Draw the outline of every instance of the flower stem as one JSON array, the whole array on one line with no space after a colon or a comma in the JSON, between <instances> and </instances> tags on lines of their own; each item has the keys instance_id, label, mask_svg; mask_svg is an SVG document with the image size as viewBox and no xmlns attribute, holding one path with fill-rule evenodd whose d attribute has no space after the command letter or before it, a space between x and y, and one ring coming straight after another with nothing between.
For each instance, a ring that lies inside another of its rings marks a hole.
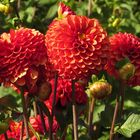
<instances>
[{"instance_id":1,"label":"flower stem","mask_svg":"<svg viewBox=\"0 0 140 140\"><path fill-rule=\"evenodd\" d=\"M88 133L91 138L92 135L92 129L93 115L95 103L95 98L93 97L91 101L91 105L90 103L89 108L88 121Z\"/></svg>"},{"instance_id":2,"label":"flower stem","mask_svg":"<svg viewBox=\"0 0 140 140\"><path fill-rule=\"evenodd\" d=\"M88 0L88 16L90 16L92 11L92 0Z\"/></svg>"},{"instance_id":3,"label":"flower stem","mask_svg":"<svg viewBox=\"0 0 140 140\"><path fill-rule=\"evenodd\" d=\"M113 140L114 134L114 128L117 117L119 108L119 102L120 94L117 94L116 99L116 103L114 113L112 122L111 126L110 135L110 140Z\"/></svg>"},{"instance_id":4,"label":"flower stem","mask_svg":"<svg viewBox=\"0 0 140 140\"><path fill-rule=\"evenodd\" d=\"M23 110L23 116L25 128L26 136L27 139L29 139L29 133L28 120L27 109L24 95L24 93L21 89L21 97Z\"/></svg>"},{"instance_id":5,"label":"flower stem","mask_svg":"<svg viewBox=\"0 0 140 140\"><path fill-rule=\"evenodd\" d=\"M123 117L123 111L124 105L125 91L125 84L122 80L121 85L121 95L120 93L121 97L120 110L120 114L122 120Z\"/></svg>"},{"instance_id":6,"label":"flower stem","mask_svg":"<svg viewBox=\"0 0 140 140\"><path fill-rule=\"evenodd\" d=\"M39 105L38 104L38 109L41 120L41 121L43 128L45 136L47 133L45 122L43 113Z\"/></svg>"},{"instance_id":7,"label":"flower stem","mask_svg":"<svg viewBox=\"0 0 140 140\"><path fill-rule=\"evenodd\" d=\"M54 88L54 94L53 98L52 109L51 118L49 119L50 123L49 121L50 126L49 133L49 140L52 140L53 138L52 128L53 126L53 119L54 115L55 103L56 97L57 87L58 75L56 71L55 75L55 79Z\"/></svg>"},{"instance_id":8,"label":"flower stem","mask_svg":"<svg viewBox=\"0 0 140 140\"><path fill-rule=\"evenodd\" d=\"M4 136L5 140L8 140L8 137L6 132L5 131Z\"/></svg>"},{"instance_id":9,"label":"flower stem","mask_svg":"<svg viewBox=\"0 0 140 140\"><path fill-rule=\"evenodd\" d=\"M37 117L37 105L35 100L34 99L33 104L34 116Z\"/></svg>"},{"instance_id":10,"label":"flower stem","mask_svg":"<svg viewBox=\"0 0 140 140\"><path fill-rule=\"evenodd\" d=\"M23 140L23 136L24 128L24 121L23 121L21 126L20 135L20 140Z\"/></svg>"},{"instance_id":11,"label":"flower stem","mask_svg":"<svg viewBox=\"0 0 140 140\"><path fill-rule=\"evenodd\" d=\"M75 96L75 82L76 81L72 80L72 105L73 117L73 121L74 135L74 140L78 140L78 130L77 117L76 107Z\"/></svg>"}]
</instances>

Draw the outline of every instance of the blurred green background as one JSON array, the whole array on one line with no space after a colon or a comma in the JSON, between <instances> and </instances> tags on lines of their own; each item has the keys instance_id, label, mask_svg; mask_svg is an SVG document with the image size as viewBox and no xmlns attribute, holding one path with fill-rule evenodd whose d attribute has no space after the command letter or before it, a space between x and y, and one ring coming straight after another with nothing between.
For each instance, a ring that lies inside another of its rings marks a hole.
<instances>
[{"instance_id":1,"label":"blurred green background","mask_svg":"<svg viewBox=\"0 0 140 140\"><path fill-rule=\"evenodd\" d=\"M68 5L79 15L85 15L90 17L91 18L98 18L101 23L103 27L107 30L109 34L112 34L120 31L123 32L130 32L138 36L140 36L140 0L0 0L1 5L2 4L7 5L12 7L12 10L5 14L0 7L0 33L4 32L9 30L9 28L14 28L19 22L17 15L17 11L18 12L23 26L37 29L44 33L47 31L48 26L53 19L57 16L57 12L58 4L61 1Z\"/></svg>"}]
</instances>

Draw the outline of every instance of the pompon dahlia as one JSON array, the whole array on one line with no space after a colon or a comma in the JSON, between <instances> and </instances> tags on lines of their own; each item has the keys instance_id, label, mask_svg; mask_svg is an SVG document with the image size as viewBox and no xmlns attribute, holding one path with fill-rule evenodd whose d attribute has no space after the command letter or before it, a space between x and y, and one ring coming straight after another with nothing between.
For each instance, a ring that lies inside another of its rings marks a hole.
<instances>
[{"instance_id":1,"label":"pompon dahlia","mask_svg":"<svg viewBox=\"0 0 140 140\"><path fill-rule=\"evenodd\" d=\"M6 82L6 81L14 83L16 82L20 85L24 85L25 84L25 80L24 78L27 74L28 72L29 77L34 80L38 77L38 72L36 67L46 64L47 59L46 48L44 42L44 35L34 29L25 28L21 28L17 30L15 30L11 29L9 34L5 33L3 33L0 37L0 63L1 61L0 70L0 79L2 82Z\"/></svg>"},{"instance_id":2,"label":"pompon dahlia","mask_svg":"<svg viewBox=\"0 0 140 140\"><path fill-rule=\"evenodd\" d=\"M72 86L71 81L66 80L62 79L61 80L59 77L58 82L56 97L56 106L59 107L66 107L70 102L71 104L72 98L72 88L71 88ZM77 104L86 104L87 102L87 95L84 90L84 87L78 83L75 83L75 99ZM53 93L55 91L52 91L52 94L51 94L49 99L49 103L52 104L54 94ZM50 82L52 85L52 89L54 89L54 80L50 80L52 81ZM48 101L45 102L48 104Z\"/></svg>"},{"instance_id":3,"label":"pompon dahlia","mask_svg":"<svg viewBox=\"0 0 140 140\"><path fill-rule=\"evenodd\" d=\"M9 130L6 131L8 139L10 139L14 138L15 140L19 140L20 138L20 133L22 125L22 122L20 122L10 121L9 126ZM5 140L5 138L4 134L1 134L0 136L0 140Z\"/></svg>"},{"instance_id":4,"label":"pompon dahlia","mask_svg":"<svg viewBox=\"0 0 140 140\"><path fill-rule=\"evenodd\" d=\"M21 130L22 126L22 121L18 122L16 122L12 120L9 125L9 130L6 131L8 138L9 139L19 140L20 139L20 135L22 128ZM41 119L39 115L36 116L38 117L31 117L30 116L29 121L33 128L36 132L43 135L44 133L44 128L43 130ZM55 133L56 133L59 128L59 125L54 116L53 121L52 132ZM30 140L37 140L37 139L32 130L30 128L29 130ZM47 131L49 131L49 125L48 118L46 117L44 117L46 128ZM23 140L26 140L26 136L25 129L23 131L23 137L22 135ZM1 134L0 136L0 140L5 140L5 138L4 134Z\"/></svg>"},{"instance_id":5,"label":"pompon dahlia","mask_svg":"<svg viewBox=\"0 0 140 140\"><path fill-rule=\"evenodd\" d=\"M118 33L110 37L110 56L107 66L106 64L106 68L109 74L115 76L117 79L118 77L118 72L115 68L116 63L126 58L128 58L130 61L135 67L135 72L133 77L129 79L128 83L131 85L140 85L140 53L140 39L137 37L129 33Z\"/></svg>"},{"instance_id":6,"label":"pompon dahlia","mask_svg":"<svg viewBox=\"0 0 140 140\"><path fill-rule=\"evenodd\" d=\"M35 130L37 132L40 134L43 134L44 132L44 128L43 130L41 119L39 115L36 116L38 117L30 117L30 122L32 126ZM59 126L58 122L56 120L54 116L53 121L52 132L55 133L56 133L57 129L58 131ZM50 128L49 129L49 124L48 117L44 117L46 128L48 132Z\"/></svg>"},{"instance_id":7,"label":"pompon dahlia","mask_svg":"<svg viewBox=\"0 0 140 140\"><path fill-rule=\"evenodd\" d=\"M66 16L68 17L61 19L63 20L57 20L53 21L48 30L46 34L46 41L45 41L50 61L54 66L55 69L58 70L60 76L66 79L83 79L91 76L91 74L96 74L103 69L104 65L105 65L107 60L109 47L108 42L107 34L100 25L97 19L90 19L84 16L70 15Z\"/></svg>"}]
</instances>

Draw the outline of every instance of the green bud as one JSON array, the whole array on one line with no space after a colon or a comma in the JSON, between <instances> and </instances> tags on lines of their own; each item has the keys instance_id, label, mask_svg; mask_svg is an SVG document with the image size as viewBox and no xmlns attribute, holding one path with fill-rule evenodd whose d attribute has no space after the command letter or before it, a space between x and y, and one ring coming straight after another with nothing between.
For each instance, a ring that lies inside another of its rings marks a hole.
<instances>
[{"instance_id":1,"label":"green bud","mask_svg":"<svg viewBox=\"0 0 140 140\"><path fill-rule=\"evenodd\" d=\"M135 70L135 66L133 64L129 63L126 64L119 69L119 75L122 80L127 80L134 76Z\"/></svg>"},{"instance_id":2,"label":"green bud","mask_svg":"<svg viewBox=\"0 0 140 140\"><path fill-rule=\"evenodd\" d=\"M44 82L39 88L38 95L39 99L40 99L44 101L48 99L52 91L52 87L50 83L48 82Z\"/></svg>"},{"instance_id":3,"label":"green bud","mask_svg":"<svg viewBox=\"0 0 140 140\"><path fill-rule=\"evenodd\" d=\"M112 89L111 83L110 85L105 79L104 81L102 80L100 81L95 82L89 86L89 91L92 96L97 99L103 99L109 95L110 93L111 95Z\"/></svg>"},{"instance_id":4,"label":"green bud","mask_svg":"<svg viewBox=\"0 0 140 140\"><path fill-rule=\"evenodd\" d=\"M5 122L0 122L0 133L4 133L8 130L9 126L9 124Z\"/></svg>"},{"instance_id":5,"label":"green bud","mask_svg":"<svg viewBox=\"0 0 140 140\"><path fill-rule=\"evenodd\" d=\"M121 22L120 18L116 18L113 22L112 25L113 27L117 27L120 23Z\"/></svg>"}]
</instances>

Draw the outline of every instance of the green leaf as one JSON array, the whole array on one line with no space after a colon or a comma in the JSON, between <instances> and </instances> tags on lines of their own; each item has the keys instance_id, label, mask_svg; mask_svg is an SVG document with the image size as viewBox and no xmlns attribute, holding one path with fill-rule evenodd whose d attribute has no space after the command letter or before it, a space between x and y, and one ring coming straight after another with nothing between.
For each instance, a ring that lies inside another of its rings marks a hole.
<instances>
[{"instance_id":1,"label":"green leaf","mask_svg":"<svg viewBox=\"0 0 140 140\"><path fill-rule=\"evenodd\" d=\"M132 89L135 93L136 92L140 93L140 86L134 86L136 87L132 87Z\"/></svg>"},{"instance_id":2,"label":"green leaf","mask_svg":"<svg viewBox=\"0 0 140 140\"><path fill-rule=\"evenodd\" d=\"M126 121L120 128L120 129L117 130L117 132L123 135L128 138L131 138L133 133L139 130L140 130L140 114L136 114L134 113L130 115Z\"/></svg>"},{"instance_id":3,"label":"green leaf","mask_svg":"<svg viewBox=\"0 0 140 140\"><path fill-rule=\"evenodd\" d=\"M30 123L28 123L30 129L36 138L38 140L40 140L40 136L39 135L34 129Z\"/></svg>"},{"instance_id":4,"label":"green leaf","mask_svg":"<svg viewBox=\"0 0 140 140\"><path fill-rule=\"evenodd\" d=\"M39 106L48 117L50 120L51 116L49 110L45 104L43 104L45 103L38 100L37 103Z\"/></svg>"},{"instance_id":5,"label":"green leaf","mask_svg":"<svg viewBox=\"0 0 140 140\"><path fill-rule=\"evenodd\" d=\"M53 18L57 12L58 7L55 3L55 5L51 6L48 11L46 18Z\"/></svg>"},{"instance_id":6,"label":"green leaf","mask_svg":"<svg viewBox=\"0 0 140 140\"><path fill-rule=\"evenodd\" d=\"M10 95L7 95L1 98L0 99L0 105L3 106L12 108L16 108L17 106L16 100L14 96Z\"/></svg>"},{"instance_id":7,"label":"green leaf","mask_svg":"<svg viewBox=\"0 0 140 140\"><path fill-rule=\"evenodd\" d=\"M97 80L98 82L98 77L97 76L93 74L91 78L92 83L96 82Z\"/></svg>"},{"instance_id":8,"label":"green leaf","mask_svg":"<svg viewBox=\"0 0 140 140\"><path fill-rule=\"evenodd\" d=\"M102 136L99 138L97 139L100 140L109 140L109 132L103 132Z\"/></svg>"},{"instance_id":9,"label":"green leaf","mask_svg":"<svg viewBox=\"0 0 140 140\"><path fill-rule=\"evenodd\" d=\"M127 58L124 58L124 59L116 63L115 67L117 68L115 69L120 69L122 67L126 64L130 62L131 61Z\"/></svg>"},{"instance_id":10,"label":"green leaf","mask_svg":"<svg viewBox=\"0 0 140 140\"><path fill-rule=\"evenodd\" d=\"M135 112L139 112L140 110L140 106L139 108L140 104L140 101L139 103L140 99L140 86L135 86L137 87L126 87L125 94L126 94L125 99L124 105L124 109L130 112L135 111Z\"/></svg>"},{"instance_id":11,"label":"green leaf","mask_svg":"<svg viewBox=\"0 0 140 140\"><path fill-rule=\"evenodd\" d=\"M109 127L111 126L112 119L114 111L114 107L110 105L107 105L105 108L105 110L101 112L101 125L108 128Z\"/></svg>"},{"instance_id":12,"label":"green leaf","mask_svg":"<svg viewBox=\"0 0 140 140\"><path fill-rule=\"evenodd\" d=\"M56 2L58 0L39 0L39 5L51 4Z\"/></svg>"},{"instance_id":13,"label":"green leaf","mask_svg":"<svg viewBox=\"0 0 140 140\"><path fill-rule=\"evenodd\" d=\"M0 86L0 98L6 95L11 95L15 97L21 96L16 92L16 91L11 88L8 87Z\"/></svg>"},{"instance_id":14,"label":"green leaf","mask_svg":"<svg viewBox=\"0 0 140 140\"><path fill-rule=\"evenodd\" d=\"M101 113L104 111L105 107L105 105L104 104L100 104L98 105L97 103L94 109L94 113L93 117L94 123L100 121L101 117Z\"/></svg>"}]
</instances>

